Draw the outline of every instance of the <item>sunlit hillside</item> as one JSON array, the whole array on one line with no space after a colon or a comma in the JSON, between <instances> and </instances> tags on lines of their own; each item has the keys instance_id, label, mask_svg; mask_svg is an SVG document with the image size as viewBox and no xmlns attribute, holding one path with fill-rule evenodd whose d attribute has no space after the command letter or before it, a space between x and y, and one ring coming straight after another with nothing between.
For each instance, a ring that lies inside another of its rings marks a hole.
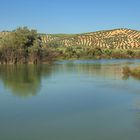
<instances>
[{"instance_id":1,"label":"sunlit hillside","mask_svg":"<svg viewBox=\"0 0 140 140\"><path fill-rule=\"evenodd\" d=\"M128 29L125 29L121 28L123 29L118 29L102 31L93 32L89 33L77 34L62 34L50 35L52 34L47 35L43 35L41 36L42 42L47 44L48 43L54 43L54 42L61 45L65 47L72 46L77 46L92 47L90 48L95 47L117 49L139 49L140 47L140 31Z\"/></svg>"}]
</instances>

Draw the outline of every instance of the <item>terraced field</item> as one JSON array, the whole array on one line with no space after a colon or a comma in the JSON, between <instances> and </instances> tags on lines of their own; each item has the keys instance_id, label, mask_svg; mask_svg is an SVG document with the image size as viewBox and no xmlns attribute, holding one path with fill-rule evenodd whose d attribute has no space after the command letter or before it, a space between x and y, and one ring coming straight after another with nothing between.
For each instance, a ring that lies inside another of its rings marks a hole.
<instances>
[{"instance_id":1,"label":"terraced field","mask_svg":"<svg viewBox=\"0 0 140 140\"><path fill-rule=\"evenodd\" d=\"M44 34L40 35L42 43L46 44L56 43L63 47L75 47L79 46L84 48L86 47L91 48L116 49L124 49L122 50L131 49L140 49L140 31L128 29L122 28L120 29L119 29L100 31L95 32L80 34ZM0 38L4 37L3 36L8 34L10 32L0 32Z\"/></svg>"},{"instance_id":2,"label":"terraced field","mask_svg":"<svg viewBox=\"0 0 140 140\"><path fill-rule=\"evenodd\" d=\"M66 35L68 34L52 35L42 35L41 38L42 42L48 44L46 43L56 42L60 44L65 47L74 46L78 46L89 47L93 48L94 47L104 48L119 49L139 49L140 47L140 31L127 29L114 29L116 30L111 30L94 32L82 34Z\"/></svg>"}]
</instances>

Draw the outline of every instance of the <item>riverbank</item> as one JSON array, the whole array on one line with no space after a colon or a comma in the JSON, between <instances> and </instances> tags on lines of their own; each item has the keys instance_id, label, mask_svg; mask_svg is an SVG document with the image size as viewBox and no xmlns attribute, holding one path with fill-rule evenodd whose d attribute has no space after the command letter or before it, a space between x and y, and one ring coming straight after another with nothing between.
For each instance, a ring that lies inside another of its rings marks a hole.
<instances>
[{"instance_id":1,"label":"riverbank","mask_svg":"<svg viewBox=\"0 0 140 140\"><path fill-rule=\"evenodd\" d=\"M127 77L131 76L137 79L140 79L140 67L136 66L138 67L131 68L127 66L126 65L123 69L123 73L125 77Z\"/></svg>"}]
</instances>

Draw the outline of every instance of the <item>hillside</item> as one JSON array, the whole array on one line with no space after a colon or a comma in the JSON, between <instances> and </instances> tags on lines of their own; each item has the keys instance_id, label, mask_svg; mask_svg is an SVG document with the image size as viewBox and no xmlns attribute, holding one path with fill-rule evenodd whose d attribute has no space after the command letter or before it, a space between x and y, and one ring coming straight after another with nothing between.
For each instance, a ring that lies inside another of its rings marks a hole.
<instances>
[{"instance_id":1,"label":"hillside","mask_svg":"<svg viewBox=\"0 0 140 140\"><path fill-rule=\"evenodd\" d=\"M89 48L95 47L113 49L139 49L140 47L140 31L128 29L122 28L123 29L118 29L102 31L93 32L89 33L79 34L70 34L72 35L64 34L60 34L52 35L50 34L46 35L42 35L41 38L42 42L47 44L49 43L53 43L55 42L61 45L62 46L67 47L72 46L76 46L91 47Z\"/></svg>"},{"instance_id":2,"label":"hillside","mask_svg":"<svg viewBox=\"0 0 140 140\"><path fill-rule=\"evenodd\" d=\"M77 46L91 48L116 49L139 49L140 47L140 31L128 29L123 28L119 28L121 29L107 30L94 32L79 34L39 34L39 35L41 38L42 43L46 44L47 45L53 44L52 47L55 43L56 44L62 47L79 47ZM3 31L5 32L0 32L0 38L1 38L9 33L8 31Z\"/></svg>"},{"instance_id":3,"label":"hillside","mask_svg":"<svg viewBox=\"0 0 140 140\"><path fill-rule=\"evenodd\" d=\"M40 34L35 30L31 30L26 27L22 27L24 28L18 28L12 32L0 32L0 63L30 63L49 62L55 59L87 59L116 58L135 58L139 59L140 57L140 31L133 30L127 29L118 29L101 31L79 34Z\"/></svg>"}]
</instances>

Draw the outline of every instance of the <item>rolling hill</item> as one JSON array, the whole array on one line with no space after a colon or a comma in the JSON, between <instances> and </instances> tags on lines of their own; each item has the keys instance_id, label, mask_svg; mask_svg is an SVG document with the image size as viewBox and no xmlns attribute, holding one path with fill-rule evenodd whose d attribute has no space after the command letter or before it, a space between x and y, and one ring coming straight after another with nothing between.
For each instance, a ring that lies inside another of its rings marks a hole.
<instances>
[{"instance_id":1,"label":"rolling hill","mask_svg":"<svg viewBox=\"0 0 140 140\"><path fill-rule=\"evenodd\" d=\"M93 32L80 34L55 34L41 35L41 38L42 42L47 44L49 43L53 43L55 42L65 47L74 46L80 46L92 48L93 47L97 47L105 49L105 48L110 49L139 49L140 47L140 31L128 29L122 28L119 29L109 30Z\"/></svg>"},{"instance_id":2,"label":"rolling hill","mask_svg":"<svg viewBox=\"0 0 140 140\"><path fill-rule=\"evenodd\" d=\"M59 46L68 47L72 46L72 47L76 46L92 48L96 48L111 49L140 49L140 31L123 28L119 28L121 29L106 30L94 32L79 34L39 34L39 35L41 38L42 43L47 44L45 45L53 43L59 44ZM1 38L9 33L9 32L4 31L6 32L0 32L0 38Z\"/></svg>"}]
</instances>

